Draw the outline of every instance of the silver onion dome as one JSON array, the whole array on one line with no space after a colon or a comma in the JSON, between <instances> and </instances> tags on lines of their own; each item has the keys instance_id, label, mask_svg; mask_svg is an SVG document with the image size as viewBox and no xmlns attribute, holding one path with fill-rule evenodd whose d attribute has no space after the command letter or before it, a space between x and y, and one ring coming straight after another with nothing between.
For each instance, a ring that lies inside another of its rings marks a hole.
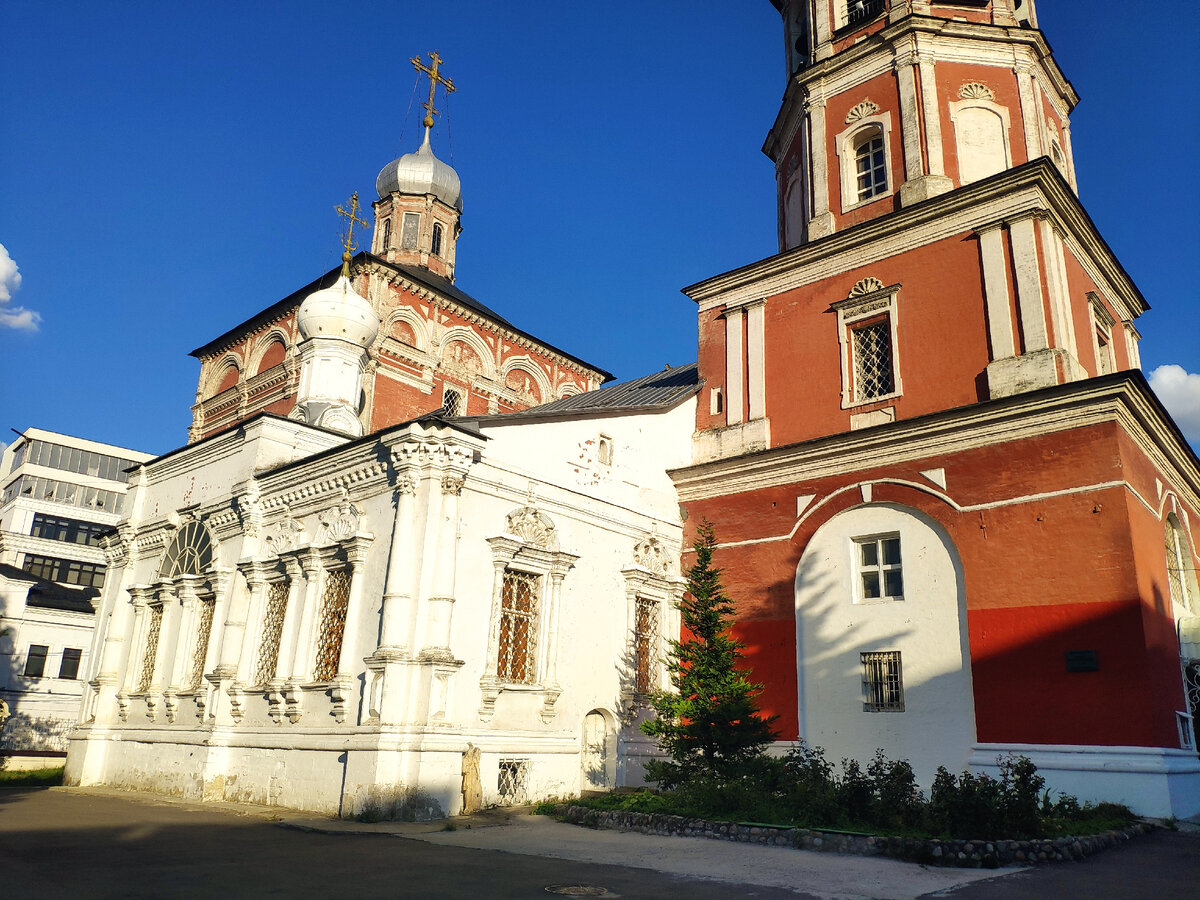
<instances>
[{"instance_id":1,"label":"silver onion dome","mask_svg":"<svg viewBox=\"0 0 1200 900\"><path fill-rule=\"evenodd\" d=\"M377 191L380 199L384 199L393 192L412 195L431 194L461 212L462 206L460 178L453 168L435 157L431 149L428 128L423 143L415 153L406 154L384 166L377 178Z\"/></svg>"}]
</instances>

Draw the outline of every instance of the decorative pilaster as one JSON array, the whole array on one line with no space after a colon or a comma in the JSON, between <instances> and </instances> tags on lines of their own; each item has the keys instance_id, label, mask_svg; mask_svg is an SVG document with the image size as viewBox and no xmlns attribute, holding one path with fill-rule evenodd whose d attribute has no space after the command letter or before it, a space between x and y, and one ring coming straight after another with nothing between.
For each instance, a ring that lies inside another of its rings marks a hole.
<instances>
[{"instance_id":1,"label":"decorative pilaster","mask_svg":"<svg viewBox=\"0 0 1200 900\"><path fill-rule=\"evenodd\" d=\"M807 239L811 241L832 234L835 229L833 215L830 209L830 197L828 163L826 113L826 101L823 95L811 92L805 99L805 110L808 121L808 130L806 134L806 146L810 159L812 175L812 203L811 214L807 227ZM821 91L819 85L812 90Z\"/></svg>"},{"instance_id":2,"label":"decorative pilaster","mask_svg":"<svg viewBox=\"0 0 1200 900\"><path fill-rule=\"evenodd\" d=\"M1041 139L1040 117L1034 87L1032 68L1027 64L1018 64L1014 69L1018 84L1018 90L1026 149L1026 160L1032 160L1045 154Z\"/></svg>"},{"instance_id":3,"label":"decorative pilaster","mask_svg":"<svg viewBox=\"0 0 1200 900\"><path fill-rule=\"evenodd\" d=\"M428 658L451 659L450 642L455 589L456 561L458 522L458 503L465 481L465 473L453 471L445 474L442 479L442 507L438 538L437 565L434 575L432 595L428 599L428 619L422 657Z\"/></svg>"},{"instance_id":4,"label":"decorative pilaster","mask_svg":"<svg viewBox=\"0 0 1200 900\"><path fill-rule=\"evenodd\" d=\"M366 582L363 571L368 549L373 540L372 536L360 533L341 543L350 571L350 584L337 673L334 679L331 694L335 719L341 724L345 721L347 705L354 681L353 675L356 669L355 658L359 651L357 641L362 611L362 596Z\"/></svg>"},{"instance_id":5,"label":"decorative pilaster","mask_svg":"<svg viewBox=\"0 0 1200 900\"><path fill-rule=\"evenodd\" d=\"M744 318L741 308L727 309L724 315L726 336L726 371L725 375L726 407L726 424L730 426L740 424L744 419L744 382L743 378L745 367L743 352L743 338Z\"/></svg>"}]
</instances>

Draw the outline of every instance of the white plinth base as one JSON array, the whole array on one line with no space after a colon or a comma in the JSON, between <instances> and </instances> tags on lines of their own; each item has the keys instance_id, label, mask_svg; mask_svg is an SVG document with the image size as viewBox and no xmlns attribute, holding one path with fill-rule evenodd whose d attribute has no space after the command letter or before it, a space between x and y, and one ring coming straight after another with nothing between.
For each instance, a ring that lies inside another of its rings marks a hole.
<instances>
[{"instance_id":1,"label":"white plinth base","mask_svg":"<svg viewBox=\"0 0 1200 900\"><path fill-rule=\"evenodd\" d=\"M969 762L970 770L994 776L998 774L997 758L1010 753L1031 758L1050 790L1075 795L1080 801L1124 803L1139 815L1158 818L1187 818L1200 813L1200 757L1193 751L1159 748L1062 745L1002 744L975 744Z\"/></svg>"}]
</instances>

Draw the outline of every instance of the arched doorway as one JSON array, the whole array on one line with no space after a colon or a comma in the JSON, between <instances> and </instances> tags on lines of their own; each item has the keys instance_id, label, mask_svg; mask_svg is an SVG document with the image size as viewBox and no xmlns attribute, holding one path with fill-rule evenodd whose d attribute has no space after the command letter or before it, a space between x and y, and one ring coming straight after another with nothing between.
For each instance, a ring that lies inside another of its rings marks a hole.
<instances>
[{"instance_id":1,"label":"arched doorway","mask_svg":"<svg viewBox=\"0 0 1200 900\"><path fill-rule=\"evenodd\" d=\"M581 763L581 789L599 791L610 790L616 786L616 766L617 762L615 721L611 715L605 711L594 709L585 716L583 723Z\"/></svg>"}]
</instances>

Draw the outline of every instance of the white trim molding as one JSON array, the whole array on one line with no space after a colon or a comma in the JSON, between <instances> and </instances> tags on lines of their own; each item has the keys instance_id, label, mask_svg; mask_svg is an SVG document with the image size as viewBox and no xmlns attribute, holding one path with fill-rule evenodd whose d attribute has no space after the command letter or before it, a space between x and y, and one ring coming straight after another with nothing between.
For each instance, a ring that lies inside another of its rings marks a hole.
<instances>
[{"instance_id":1,"label":"white trim molding","mask_svg":"<svg viewBox=\"0 0 1200 900\"><path fill-rule=\"evenodd\" d=\"M894 166L891 145L892 115L889 110L857 118L835 137L835 151L839 160L840 210L842 214L893 195L896 191L899 178ZM857 174L855 163L856 139L874 129L883 140L883 148L887 174L887 190L860 201L858 197Z\"/></svg>"},{"instance_id":2,"label":"white trim molding","mask_svg":"<svg viewBox=\"0 0 1200 900\"><path fill-rule=\"evenodd\" d=\"M903 393L898 356L898 294L901 286L897 284L885 287L878 278L868 277L856 283L847 298L832 304L830 308L835 311L841 362L842 388L842 409L850 409L899 397ZM893 388L891 392L866 398L858 398L852 374L854 362L850 336L854 324L879 316L886 316L890 329L890 357Z\"/></svg>"}]
</instances>

